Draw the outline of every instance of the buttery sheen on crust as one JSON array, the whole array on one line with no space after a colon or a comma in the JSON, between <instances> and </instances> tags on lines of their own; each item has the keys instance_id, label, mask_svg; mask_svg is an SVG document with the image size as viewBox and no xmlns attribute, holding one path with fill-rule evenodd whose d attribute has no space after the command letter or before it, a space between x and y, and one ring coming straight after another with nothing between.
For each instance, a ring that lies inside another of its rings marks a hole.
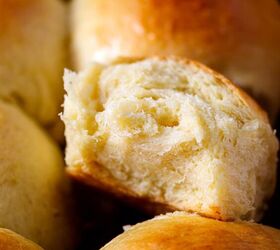
<instances>
[{"instance_id":1,"label":"buttery sheen on crust","mask_svg":"<svg viewBox=\"0 0 280 250\"><path fill-rule=\"evenodd\" d=\"M95 186L120 195L125 195L134 199L145 199L162 205L163 209L193 211L223 220L244 219L259 219L267 201L274 191L276 170L276 154L278 147L278 142L269 124L265 113L257 106L253 100L222 76L198 63L190 61L168 58L152 58L135 60L131 59L117 61L110 65L93 64L78 74L67 71L64 78L67 94L65 98L63 119L66 126L66 138L67 142L66 159L69 173L73 176Z\"/></svg>"},{"instance_id":2,"label":"buttery sheen on crust","mask_svg":"<svg viewBox=\"0 0 280 250\"><path fill-rule=\"evenodd\" d=\"M37 125L16 106L0 101L0 226L16 232L40 245L46 249L55 250L67 250L72 248L74 226L73 221L69 190L69 184L64 171L64 164L62 155L59 149Z\"/></svg>"},{"instance_id":3,"label":"buttery sheen on crust","mask_svg":"<svg viewBox=\"0 0 280 250\"><path fill-rule=\"evenodd\" d=\"M66 50L65 38L66 34L66 16L64 3L58 0L0 0L0 62L0 98L10 102L16 103L22 109L41 123L45 125L50 125L56 121L60 110L60 106L63 100L63 84L61 78L65 64Z\"/></svg>"},{"instance_id":4,"label":"buttery sheen on crust","mask_svg":"<svg viewBox=\"0 0 280 250\"><path fill-rule=\"evenodd\" d=\"M101 249L106 250L179 250L187 249L206 250L212 249L219 250L275 250L280 249L280 231L276 229L258 224L246 222L224 222L189 214L182 212L175 212L175 213L157 217L153 219L136 225L131 227L122 234L117 237Z\"/></svg>"},{"instance_id":5,"label":"buttery sheen on crust","mask_svg":"<svg viewBox=\"0 0 280 250\"><path fill-rule=\"evenodd\" d=\"M83 69L90 61L106 62L119 56L137 57L158 56L179 56L197 60L220 72L240 86L252 93L274 117L280 108L280 16L280 6L277 0L197 0L193 1L175 0L162 1L158 0L73 0L71 16L72 46L74 62L78 69Z\"/></svg>"},{"instance_id":6,"label":"buttery sheen on crust","mask_svg":"<svg viewBox=\"0 0 280 250\"><path fill-rule=\"evenodd\" d=\"M9 230L0 228L0 249L3 250L43 250L43 249L31 241Z\"/></svg>"}]
</instances>

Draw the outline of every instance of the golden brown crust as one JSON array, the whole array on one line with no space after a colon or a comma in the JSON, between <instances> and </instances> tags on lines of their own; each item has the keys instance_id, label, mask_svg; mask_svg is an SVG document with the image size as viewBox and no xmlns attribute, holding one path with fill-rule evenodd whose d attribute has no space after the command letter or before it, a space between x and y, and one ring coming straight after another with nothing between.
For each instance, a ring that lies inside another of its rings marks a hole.
<instances>
[{"instance_id":1,"label":"golden brown crust","mask_svg":"<svg viewBox=\"0 0 280 250\"><path fill-rule=\"evenodd\" d=\"M9 230L5 229L0 229L0 249L7 250L43 250L43 249L31 241L26 239L23 237Z\"/></svg>"},{"instance_id":2,"label":"golden brown crust","mask_svg":"<svg viewBox=\"0 0 280 250\"><path fill-rule=\"evenodd\" d=\"M64 3L59 0L0 0L0 14L1 18L0 27L0 54L1 60L0 65L1 69L0 76L0 98L16 104L26 112L44 125L49 126L53 125L57 121L57 116L60 111L60 106L63 99L63 86L61 78L66 61L66 31L65 8Z\"/></svg>"},{"instance_id":3,"label":"golden brown crust","mask_svg":"<svg viewBox=\"0 0 280 250\"><path fill-rule=\"evenodd\" d=\"M159 215L163 213L169 212L173 212L177 210L183 210L168 204L167 204L159 197L152 198L147 196L142 196L136 193L121 185L121 183L117 182L112 176L108 175L107 171L103 168L99 167L99 170L94 169L89 171L83 170L78 167L68 167L66 170L69 175L74 179L82 182L97 189L101 190L113 196L118 198L127 203L152 215ZM218 207L211 207L211 216L206 212L198 212L194 210L186 209L187 212L196 212L201 215L206 217L210 217L216 219L227 221L228 219L222 217Z\"/></svg>"},{"instance_id":4,"label":"golden brown crust","mask_svg":"<svg viewBox=\"0 0 280 250\"><path fill-rule=\"evenodd\" d=\"M73 204L70 184L64 171L64 165L62 153L57 146L32 119L23 113L18 107L4 102L0 100L0 198L1 202L0 217L0 223L1 227L8 228L33 241L45 248L53 250L70 249L75 246L76 241L75 232L75 217L73 211Z\"/></svg>"},{"instance_id":5,"label":"golden brown crust","mask_svg":"<svg viewBox=\"0 0 280 250\"><path fill-rule=\"evenodd\" d=\"M232 82L225 77L219 73L207 67L201 63L191 60L186 60L188 59L184 60L183 61L184 64L191 64L198 68L202 69L203 70L211 75L217 80L233 91L233 93L239 97L244 103L245 104L255 112L258 116L260 118L265 122L269 123L268 115L267 115L266 111L262 108L260 106L255 100L244 91Z\"/></svg>"},{"instance_id":6,"label":"golden brown crust","mask_svg":"<svg viewBox=\"0 0 280 250\"><path fill-rule=\"evenodd\" d=\"M280 9L276 0L267 0L259 1L249 0L245 2L241 1L202 0L193 1L169 0L163 2L159 0L121 0L117 2L108 0L74 0L72 8L72 24L75 56L82 57L78 50L79 42L91 43L94 50L105 48L117 48L122 56L166 56L173 55L190 57L197 60L203 59L212 63L219 64L233 53L240 53L245 45L257 43L260 47L270 45L274 50L277 46L280 37L278 34L274 34L276 41L268 39L269 35L279 28L280 16Z\"/></svg>"},{"instance_id":7,"label":"golden brown crust","mask_svg":"<svg viewBox=\"0 0 280 250\"><path fill-rule=\"evenodd\" d=\"M88 185L96 188L105 192L121 199L126 202L142 209L152 214L160 214L164 212L170 211L175 211L176 208L168 205L163 203L165 202L161 200L153 200L149 197L144 197L139 195L135 193L123 186L117 181L103 168L99 166L95 163L96 168L91 168L93 169L88 171L77 167L69 167L66 169L68 174L73 178L84 183Z\"/></svg>"},{"instance_id":8,"label":"golden brown crust","mask_svg":"<svg viewBox=\"0 0 280 250\"><path fill-rule=\"evenodd\" d=\"M228 52L226 48L232 47L234 38L225 43L224 35L224 29L233 26L233 19L229 13L223 10L228 9L227 4L222 1L216 0L211 2L203 0L193 2L177 0L166 1L150 0L144 2L140 0L122 0L117 3L110 1L87 1L74 1L73 9L74 15L73 20L74 26L74 38L79 39L78 35L84 31L88 32L84 38L88 38L93 35L95 42L93 48L97 50L107 46L112 48L112 39L120 43L118 48L123 56L151 56L155 55L162 56L173 54L180 56L192 54L192 58L207 57L209 61L215 61L214 53L219 53L221 56ZM79 20L78 17L88 16L94 14L95 18L92 22L92 26L85 27L82 30L83 19ZM214 19L210 17L216 12L220 11L220 15ZM224 46L221 47L217 45L216 40ZM185 41L189 41L187 47ZM200 51L195 48L201 47ZM127 25L128 22L133 25Z\"/></svg>"},{"instance_id":9,"label":"golden brown crust","mask_svg":"<svg viewBox=\"0 0 280 250\"><path fill-rule=\"evenodd\" d=\"M91 59L103 62L116 56L167 56L172 55L186 57L200 61L224 74L256 97L274 116L280 105L278 96L280 92L280 88L278 87L280 58L278 51L280 42L280 7L276 0L246 1L199 0L195 1L169 0L165 1L153 0L142 1L138 0L121 0L117 2L108 0L74 0L72 8L72 32L73 42L72 46L74 59L77 68L82 69Z\"/></svg>"},{"instance_id":10,"label":"golden brown crust","mask_svg":"<svg viewBox=\"0 0 280 250\"><path fill-rule=\"evenodd\" d=\"M138 224L114 239L102 249L107 250L121 249L124 250L163 250L167 249L170 250L193 249L201 250L208 249L227 249L265 250L280 249L280 231L269 227L253 223L237 222L221 222L216 220L205 218L195 215L189 215L185 213L175 213L172 215L168 215L161 218L151 220Z\"/></svg>"}]
</instances>

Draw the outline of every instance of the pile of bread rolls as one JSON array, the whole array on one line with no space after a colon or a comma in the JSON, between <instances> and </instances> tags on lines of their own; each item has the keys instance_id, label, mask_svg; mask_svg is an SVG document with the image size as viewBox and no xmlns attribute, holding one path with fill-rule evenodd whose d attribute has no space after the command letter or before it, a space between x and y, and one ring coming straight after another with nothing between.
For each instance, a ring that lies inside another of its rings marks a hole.
<instances>
[{"instance_id":1,"label":"pile of bread rolls","mask_svg":"<svg viewBox=\"0 0 280 250\"><path fill-rule=\"evenodd\" d=\"M92 245L82 242L79 207L88 207L92 200L95 208L101 206L94 196L77 193L85 198L83 203L77 202L71 181L86 184L86 189L102 190L101 199L108 200L108 195L128 204L128 211L134 207L155 218L130 226L125 219L119 218L126 231L107 244L93 234L89 237L104 249L154 250L172 249L280 249L280 230L259 224L268 212L269 202L274 193L277 182L277 154L279 146L275 128L280 107L280 4L275 0L231 0L227 1L139 0L0 0L0 245L0 249L43 249L47 250L96 249ZM91 209L97 218L104 216L100 209ZM114 226L109 224L107 230L111 231Z\"/></svg>"},{"instance_id":2,"label":"pile of bread rolls","mask_svg":"<svg viewBox=\"0 0 280 250\"><path fill-rule=\"evenodd\" d=\"M58 145L46 132L58 122L58 115L63 97L63 86L61 78L67 54L66 39L66 10L64 4L57 0L16 0L10 1L0 0L0 59L0 160L0 226L13 231L37 243L45 249L72 249L75 235L74 215L71 210L72 205L69 180L65 174L64 167L63 155ZM0 241L0 249L40 249L22 238L3 230Z\"/></svg>"}]
</instances>

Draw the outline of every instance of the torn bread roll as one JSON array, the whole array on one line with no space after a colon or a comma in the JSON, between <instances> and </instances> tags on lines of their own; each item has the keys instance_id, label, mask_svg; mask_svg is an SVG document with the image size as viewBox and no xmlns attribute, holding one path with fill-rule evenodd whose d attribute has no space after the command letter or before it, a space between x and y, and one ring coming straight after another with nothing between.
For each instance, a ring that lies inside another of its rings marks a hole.
<instances>
[{"instance_id":1,"label":"torn bread roll","mask_svg":"<svg viewBox=\"0 0 280 250\"><path fill-rule=\"evenodd\" d=\"M66 58L66 16L64 3L58 0L0 0L0 14L1 18L0 27L0 99L17 104L22 109L42 124L50 126L58 119L58 115L63 98L63 87L62 76Z\"/></svg>"},{"instance_id":2,"label":"torn bread roll","mask_svg":"<svg viewBox=\"0 0 280 250\"><path fill-rule=\"evenodd\" d=\"M280 249L280 230L275 229L270 227L258 224L246 222L223 222L182 212L175 212L175 213L157 217L153 219L128 228L125 232L114 239L100 250L116 250L120 249L125 250L162 250L166 249L171 250L193 249L200 250L212 249L221 250L232 250L236 249L251 250L261 250Z\"/></svg>"},{"instance_id":3,"label":"torn bread roll","mask_svg":"<svg viewBox=\"0 0 280 250\"><path fill-rule=\"evenodd\" d=\"M64 79L67 93L65 97L63 119L66 126L66 139L67 143L66 158L68 173L73 176L95 186L117 194L158 203L166 210L179 210L194 211L207 216L224 220L245 219L259 219L267 202L274 190L275 185L278 142L264 112L253 100L224 77L202 65L192 61L169 58L149 58L147 59L126 59L117 61L110 65L94 64L78 74L66 72Z\"/></svg>"},{"instance_id":4,"label":"torn bread roll","mask_svg":"<svg viewBox=\"0 0 280 250\"><path fill-rule=\"evenodd\" d=\"M84 68L91 61L107 62L119 56L139 57L154 56L180 56L200 61L220 72L250 93L269 111L271 117L275 117L280 107L280 52L280 6L277 0L227 0L202 0L190 1L170 0L166 1L150 0L121 0L117 1L105 0L73 0L72 11L72 47L74 62L78 69Z\"/></svg>"},{"instance_id":5,"label":"torn bread roll","mask_svg":"<svg viewBox=\"0 0 280 250\"><path fill-rule=\"evenodd\" d=\"M64 164L62 154L59 149L51 139L27 116L16 106L0 101L0 202L0 225L17 233L35 242L46 249L56 250L67 249L72 249L75 237L74 232L74 218L71 212L73 209L70 197L70 188L64 168Z\"/></svg>"}]
</instances>

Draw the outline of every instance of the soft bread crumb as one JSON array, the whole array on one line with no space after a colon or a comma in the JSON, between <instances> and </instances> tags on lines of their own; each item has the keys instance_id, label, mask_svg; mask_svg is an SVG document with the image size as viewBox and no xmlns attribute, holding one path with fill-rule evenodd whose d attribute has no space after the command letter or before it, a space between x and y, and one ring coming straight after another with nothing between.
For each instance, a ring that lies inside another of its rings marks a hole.
<instances>
[{"instance_id":1,"label":"soft bread crumb","mask_svg":"<svg viewBox=\"0 0 280 250\"><path fill-rule=\"evenodd\" d=\"M179 210L194 211L208 216L225 220L238 219L259 219L267 199L272 195L275 183L277 140L263 112L252 100L221 76L199 64L171 59L162 59L155 58L136 61L120 62L110 65L94 64L80 74L68 73L64 77L67 94L65 98L63 119L66 125L66 136L67 142L66 161L70 169L77 169L82 172L89 172L97 166L107 171L111 177L106 182L114 182L141 197L147 197L151 200L170 205Z\"/></svg>"}]
</instances>

